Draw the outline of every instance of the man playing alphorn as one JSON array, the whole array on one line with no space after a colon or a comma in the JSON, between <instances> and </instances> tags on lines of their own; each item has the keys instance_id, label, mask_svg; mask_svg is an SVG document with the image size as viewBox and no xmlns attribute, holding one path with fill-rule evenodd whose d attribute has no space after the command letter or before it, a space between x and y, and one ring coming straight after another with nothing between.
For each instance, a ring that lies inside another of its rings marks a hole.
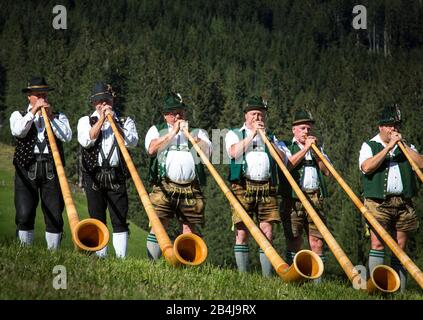
<instances>
[{"instance_id":1,"label":"man playing alphorn","mask_svg":"<svg viewBox=\"0 0 423 320\"><path fill-rule=\"evenodd\" d=\"M377 220L388 232L392 232L400 248L404 250L410 233L418 228L418 223L412 199L417 193L416 179L411 166L406 157L397 144L403 138L400 132L401 124L401 114L398 107L387 105L382 112L378 124L379 133L368 141L363 143L360 151L359 166L362 173L365 205L372 213ZM369 255L369 271L372 272L373 268L384 263L384 244L375 232L371 229L371 249ZM401 280L401 291L405 290L406 280L406 271L398 259L393 255L391 259L391 265L398 273ZM423 156L419 154L413 145L409 146L404 144L408 153L418 167L423 168Z\"/></svg>"},{"instance_id":2,"label":"man playing alphorn","mask_svg":"<svg viewBox=\"0 0 423 320\"><path fill-rule=\"evenodd\" d=\"M205 222L204 218L205 202L201 188L206 182L204 167L188 139L182 131L183 126L188 128L187 116L188 106L183 102L180 93L170 93L164 98L163 121L151 127L146 134L145 143L146 150L151 158L150 163L149 177L153 187L150 195L150 199L164 227L168 227L170 221L175 215L181 226L181 233L196 233L196 225L203 226ZM205 130L199 129L190 129L191 133L198 144L208 157L211 153L211 143ZM160 259L161 251L152 228L147 238L147 253L149 258L155 260Z\"/></svg>"},{"instance_id":3,"label":"man playing alphorn","mask_svg":"<svg viewBox=\"0 0 423 320\"><path fill-rule=\"evenodd\" d=\"M253 219L256 215L261 230L271 243L273 239L273 224L281 222L278 210L277 193L276 189L277 183L277 165L267 149L266 145L262 140L258 130L265 130L266 114L268 108L267 103L262 97L253 96L247 102L244 108L245 121L242 127L230 130L225 137L226 150L231 160L229 179L234 194L246 211ZM236 229L234 251L236 263L239 271L244 272L248 271L249 249L248 245L249 231L233 207L231 206L233 223ZM272 276L273 266L260 248L259 253L263 276ZM270 141L276 144L277 140L273 134L267 132ZM281 153L282 158L286 162L285 156Z\"/></svg>"},{"instance_id":4,"label":"man playing alphorn","mask_svg":"<svg viewBox=\"0 0 423 320\"><path fill-rule=\"evenodd\" d=\"M45 236L48 249L57 249L60 245L63 229L63 221L62 214L64 207L64 203L45 125L45 121L50 121L62 161L64 164L63 142L70 142L72 134L67 117L62 113L53 113L53 109L47 100L48 92L55 90L48 86L43 77L33 77L28 83L27 87L21 90L27 95L29 104L25 111L21 112L17 111L13 112L10 118L10 126L12 134L16 139L17 143L13 161L16 170L15 179L15 199L17 234L20 242L25 245L32 245L34 237L34 228L37 206L40 198L46 226ZM44 119L41 113L43 106L49 119Z\"/></svg>"},{"instance_id":5,"label":"man playing alphorn","mask_svg":"<svg viewBox=\"0 0 423 320\"><path fill-rule=\"evenodd\" d=\"M314 155L311 146L313 143L317 145L317 138L311 134L315 121L309 111L300 109L295 113L292 125L292 132L294 136L291 142L285 143L290 152L289 161L292 175L322 220L325 221L323 211L323 198L327 196L326 185L323 176L328 176L330 173L319 157ZM290 186L284 176L281 180L281 191L283 195L283 200L281 206L281 215L284 228L285 237L287 241L287 262L291 264L295 255L301 248L303 244L302 234L305 229L309 241L310 249L321 257L323 262L325 262L325 258L323 250L324 244L322 236L295 193ZM321 149L325 157L327 157Z\"/></svg>"},{"instance_id":6,"label":"man playing alphorn","mask_svg":"<svg viewBox=\"0 0 423 320\"><path fill-rule=\"evenodd\" d=\"M115 95L111 86L98 81L93 87L90 99L90 103L95 110L91 115L80 118L78 122L78 141L82 147L82 160L84 187L86 193L90 217L97 219L107 225L107 217L106 212L108 208L113 229L113 245L116 257L125 259L127 248L129 230L127 221L128 205L128 197L126 183L127 169L112 128L106 116L111 115L120 130L127 146L134 147L138 144L138 135L134 120L129 117L118 118L114 110ZM100 257L107 257L107 246L95 253Z\"/></svg>"}]
</instances>

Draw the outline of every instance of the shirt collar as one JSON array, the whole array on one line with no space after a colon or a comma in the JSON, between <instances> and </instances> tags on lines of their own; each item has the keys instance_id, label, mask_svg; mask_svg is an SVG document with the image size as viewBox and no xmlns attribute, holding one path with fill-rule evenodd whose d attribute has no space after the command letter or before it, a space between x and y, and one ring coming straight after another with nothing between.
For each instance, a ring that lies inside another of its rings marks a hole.
<instances>
[{"instance_id":1,"label":"shirt collar","mask_svg":"<svg viewBox=\"0 0 423 320\"><path fill-rule=\"evenodd\" d=\"M301 150L305 148L304 147L300 142L299 144L298 140L294 137L293 136L292 143L296 143Z\"/></svg>"},{"instance_id":2,"label":"shirt collar","mask_svg":"<svg viewBox=\"0 0 423 320\"><path fill-rule=\"evenodd\" d=\"M97 111L96 109L91 115L91 117L95 117L100 118L100 116L98 112Z\"/></svg>"},{"instance_id":3,"label":"shirt collar","mask_svg":"<svg viewBox=\"0 0 423 320\"><path fill-rule=\"evenodd\" d=\"M370 141L374 141L379 143L383 145L385 147L388 145L381 139L380 134L377 134L377 135L370 140ZM389 151L390 154L393 154L395 150L396 150L398 146L396 145L395 144L394 148Z\"/></svg>"},{"instance_id":4,"label":"shirt collar","mask_svg":"<svg viewBox=\"0 0 423 320\"><path fill-rule=\"evenodd\" d=\"M380 136L380 134L377 134L377 135L373 137L370 141L374 141L379 143L383 145L384 146L386 146L385 141L384 143Z\"/></svg>"}]
</instances>

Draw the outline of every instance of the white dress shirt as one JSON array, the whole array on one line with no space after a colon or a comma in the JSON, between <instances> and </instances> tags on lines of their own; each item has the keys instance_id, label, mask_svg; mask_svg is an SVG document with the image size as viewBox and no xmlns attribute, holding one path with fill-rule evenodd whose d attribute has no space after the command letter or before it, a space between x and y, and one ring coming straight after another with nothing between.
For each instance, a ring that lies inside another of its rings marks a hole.
<instances>
[{"instance_id":1,"label":"white dress shirt","mask_svg":"<svg viewBox=\"0 0 423 320\"><path fill-rule=\"evenodd\" d=\"M319 181L317 168L313 166L305 166L303 175L301 183L301 189L304 190L315 190L319 189ZM312 156L311 151L310 149L306 154L304 158L304 160L312 160ZM301 150L303 150L304 146L300 143L294 137L292 141L298 145ZM321 148L320 146L320 150L324 157L330 162L330 160L323 150L322 146Z\"/></svg>"},{"instance_id":2,"label":"white dress shirt","mask_svg":"<svg viewBox=\"0 0 423 320\"><path fill-rule=\"evenodd\" d=\"M38 113L34 116L31 112L32 108L30 104L27 109L27 112L24 117L19 111L13 112L10 118L10 126L12 135L18 138L22 138L26 136L32 125L34 123L36 127L37 131L37 136L40 141L43 142L45 138L45 125L43 116L38 114ZM53 133L59 139L64 142L69 142L72 137L72 131L70 127L69 122L67 118L63 113L59 113L57 118L55 117L50 121ZM34 148L34 153L41 153L48 154L48 150L47 145L41 152L36 144Z\"/></svg>"},{"instance_id":3,"label":"white dress shirt","mask_svg":"<svg viewBox=\"0 0 423 320\"><path fill-rule=\"evenodd\" d=\"M400 170L398 163L390 160L388 167L387 193L391 195L400 195L403 191L403 186L401 177ZM365 141L361 147L359 158L359 167L362 173L365 174L362 169L363 162L370 158L374 156L372 152L371 148ZM369 141L374 141L379 143L386 147L386 145L381 139L379 134L378 134ZM391 158L398 147L398 145L395 146L388 154ZM417 151L414 145L410 145L411 150Z\"/></svg>"},{"instance_id":4,"label":"white dress shirt","mask_svg":"<svg viewBox=\"0 0 423 320\"><path fill-rule=\"evenodd\" d=\"M92 127L90 123L90 116L85 116L79 119L77 127L78 137L78 142L85 148L89 148L93 146L97 139L90 139L90 131ZM125 147L135 147L138 142L138 135L134 121L129 117L127 117L122 129L124 134ZM106 158L107 158L114 142L114 135L112 127L108 121L104 121L101 130L102 136L101 147ZM110 166L117 166L119 161L118 154L119 147L117 144L110 159ZM101 167L103 160L101 154L99 151L98 159L98 163ZM95 111L91 116L100 118L99 112ZM119 121L118 120L115 115L115 122Z\"/></svg>"},{"instance_id":5,"label":"white dress shirt","mask_svg":"<svg viewBox=\"0 0 423 320\"><path fill-rule=\"evenodd\" d=\"M261 138L260 134L256 134L247 149L245 153L245 159L247 166L246 170L245 175L248 179L255 181L268 181L271 175L270 161L268 156L265 150L265 144ZM233 145L241 141L237 134L231 130L225 135L225 143L227 154L231 158L230 154L230 150ZM279 142L274 135L273 141L276 145L280 144L279 149L286 153L286 147L283 142ZM240 132L245 129L245 137L252 135L252 130L248 129L245 124L240 128ZM287 156L284 163L287 164ZM259 148L254 150L257 146Z\"/></svg>"},{"instance_id":6,"label":"white dress shirt","mask_svg":"<svg viewBox=\"0 0 423 320\"><path fill-rule=\"evenodd\" d=\"M175 135L168 145L166 149L159 152L164 152L168 151L166 158L166 176L172 181L178 183L190 183L196 178L195 167L196 162L200 161L199 157L195 160L191 152L180 150L167 150L179 147L185 147L188 151L188 140L182 131L179 131L177 135ZM161 136L156 126L151 126L146 135L145 142L145 148L148 153L151 141L160 137L172 131L173 126L167 123L167 128L165 128ZM203 141L208 145L208 149L206 153L207 158L211 156L211 142L206 131L201 129L192 131L191 134L195 137L197 137Z\"/></svg>"}]
</instances>

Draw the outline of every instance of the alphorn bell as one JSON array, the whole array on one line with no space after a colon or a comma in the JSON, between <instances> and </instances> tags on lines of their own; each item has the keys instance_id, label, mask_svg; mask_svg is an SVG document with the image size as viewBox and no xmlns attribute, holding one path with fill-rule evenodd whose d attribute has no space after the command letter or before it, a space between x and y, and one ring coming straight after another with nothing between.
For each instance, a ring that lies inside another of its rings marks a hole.
<instances>
[{"instance_id":1,"label":"alphorn bell","mask_svg":"<svg viewBox=\"0 0 423 320\"><path fill-rule=\"evenodd\" d=\"M401 150L404 154L409 162L413 170L416 174L420 180L422 183L423 181L423 174L421 170L417 165L413 159L412 159L407 151L403 142L400 141L397 143Z\"/></svg>"},{"instance_id":2,"label":"alphorn bell","mask_svg":"<svg viewBox=\"0 0 423 320\"><path fill-rule=\"evenodd\" d=\"M355 194L337 173L326 159L320 152L317 147L313 144L312 147L314 151L322 160L326 166L360 211L376 232L382 239L390 249L397 257L410 274L423 289L423 273L414 263L385 229L381 225ZM383 272L375 268L372 273L376 285L387 290L391 289L392 290L397 286L396 281L398 281L398 288L400 284L397 273L395 272L396 277L391 274L387 269ZM383 267L387 268L389 267L385 266Z\"/></svg>"},{"instance_id":3,"label":"alphorn bell","mask_svg":"<svg viewBox=\"0 0 423 320\"><path fill-rule=\"evenodd\" d=\"M262 130L259 129L260 136L267 146L272 156L275 160L300 200L310 217L313 221L325 241L349 279L354 284L361 283L361 276L338 243L332 235L315 210L284 164L274 147L267 138Z\"/></svg>"},{"instance_id":4,"label":"alphorn bell","mask_svg":"<svg viewBox=\"0 0 423 320\"><path fill-rule=\"evenodd\" d=\"M386 293L392 293L398 290L400 286L400 280L398 275L396 271L390 267L385 265L379 265L374 268L371 272L370 276L367 282L367 291L372 292L376 290ZM344 190L354 203L361 211L364 206L345 181L341 177L331 164L323 155L314 143L311 146L316 155L321 159L332 175Z\"/></svg>"},{"instance_id":5,"label":"alphorn bell","mask_svg":"<svg viewBox=\"0 0 423 320\"><path fill-rule=\"evenodd\" d=\"M109 240L109 232L106 226L99 220L90 218L80 221L76 208L73 201L61 158L51 126L50 122L44 107L42 107L41 110L47 132L48 138L58 177L59 182L65 205L73 241L76 247L80 250L92 252L100 250L106 246Z\"/></svg>"},{"instance_id":6,"label":"alphorn bell","mask_svg":"<svg viewBox=\"0 0 423 320\"><path fill-rule=\"evenodd\" d=\"M110 114L108 114L107 118L111 126L126 164L133 180L138 194L145 209L163 255L168 263L174 266L185 265L195 266L203 263L207 257L208 252L206 244L201 237L191 233L180 234L175 240L173 245L166 231L157 214L146 190L139 176L135 166L127 149L124 141L119 130Z\"/></svg>"},{"instance_id":7,"label":"alphorn bell","mask_svg":"<svg viewBox=\"0 0 423 320\"><path fill-rule=\"evenodd\" d=\"M301 281L307 279L317 279L322 275L324 267L323 263L318 255L309 250L302 250L297 253L293 260L293 264L290 266L280 257L267 238L257 226L239 202L232 192L226 185L224 181L211 163L208 158L197 144L192 136L184 126L183 131L205 164L226 197L237 212L250 233L271 263L277 274L286 282Z\"/></svg>"}]
</instances>

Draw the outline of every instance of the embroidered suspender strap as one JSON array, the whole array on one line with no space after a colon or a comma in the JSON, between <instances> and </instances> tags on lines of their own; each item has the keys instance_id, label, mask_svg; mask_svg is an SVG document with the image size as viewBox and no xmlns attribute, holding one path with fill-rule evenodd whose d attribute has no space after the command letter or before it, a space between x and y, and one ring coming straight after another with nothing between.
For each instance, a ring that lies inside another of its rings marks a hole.
<instances>
[{"instance_id":1,"label":"embroidered suspender strap","mask_svg":"<svg viewBox=\"0 0 423 320\"><path fill-rule=\"evenodd\" d=\"M109 153L107 157L105 155L101 146L99 151L102 159L102 167L110 167L110 160L115 149L117 144L116 141L116 139L114 138L112 146Z\"/></svg>"},{"instance_id":2,"label":"embroidered suspender strap","mask_svg":"<svg viewBox=\"0 0 423 320\"><path fill-rule=\"evenodd\" d=\"M47 142L45 138L43 141L40 141L38 137L37 136L36 144L38 148L40 154L43 154L45 149L47 145Z\"/></svg>"}]
</instances>

